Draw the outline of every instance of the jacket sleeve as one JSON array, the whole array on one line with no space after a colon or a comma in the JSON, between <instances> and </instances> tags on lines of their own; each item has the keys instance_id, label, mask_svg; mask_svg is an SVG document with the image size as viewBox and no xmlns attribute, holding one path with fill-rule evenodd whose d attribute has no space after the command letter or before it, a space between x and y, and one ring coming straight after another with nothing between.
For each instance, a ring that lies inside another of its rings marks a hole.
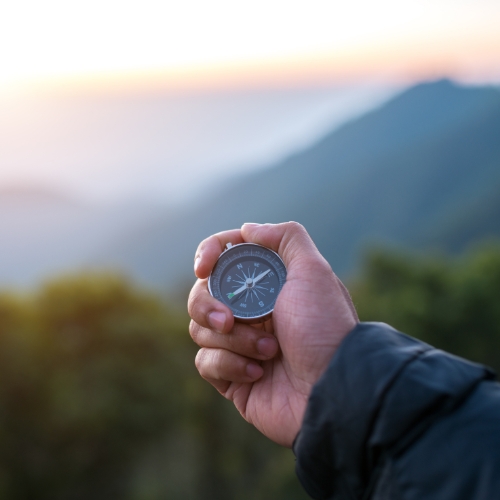
<instances>
[{"instance_id":1,"label":"jacket sleeve","mask_svg":"<svg viewBox=\"0 0 500 500\"><path fill-rule=\"evenodd\" d=\"M296 472L307 493L315 499L356 500L489 500L500 497L500 385L493 381L494 375L491 370L436 349L380 323L361 323L346 337L327 369L312 391L301 430L294 443L294 449L297 459Z\"/></svg>"}]
</instances>

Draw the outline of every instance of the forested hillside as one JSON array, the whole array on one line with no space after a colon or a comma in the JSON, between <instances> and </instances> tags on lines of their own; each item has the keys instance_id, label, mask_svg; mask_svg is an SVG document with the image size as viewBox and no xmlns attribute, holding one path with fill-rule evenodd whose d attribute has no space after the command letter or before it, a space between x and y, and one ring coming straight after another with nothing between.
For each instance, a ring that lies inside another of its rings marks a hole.
<instances>
[{"instance_id":1,"label":"forested hillside","mask_svg":"<svg viewBox=\"0 0 500 500\"><path fill-rule=\"evenodd\" d=\"M242 419L235 407L199 376L193 364L197 348L188 335L186 315L168 306L159 296L112 275L87 275L55 280L33 292L22 296L5 293L0 295L0 417L0 497L15 500L117 499L134 500L303 500L307 498L294 475L294 453L270 442ZM436 346L500 369L500 247L489 246L456 260L415 257L405 253L374 252L367 258L355 283L348 284L362 320L385 321Z\"/></svg>"}]
</instances>

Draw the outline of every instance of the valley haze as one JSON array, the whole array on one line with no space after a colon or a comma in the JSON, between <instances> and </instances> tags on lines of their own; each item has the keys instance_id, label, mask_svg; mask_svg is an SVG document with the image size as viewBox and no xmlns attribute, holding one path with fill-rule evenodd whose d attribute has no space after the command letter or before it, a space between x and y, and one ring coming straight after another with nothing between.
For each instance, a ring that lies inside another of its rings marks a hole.
<instances>
[{"instance_id":1,"label":"valley haze","mask_svg":"<svg viewBox=\"0 0 500 500\"><path fill-rule=\"evenodd\" d=\"M218 188L213 186L198 204L190 203L175 207L161 206L152 200L92 205L61 196L50 190L3 189L0 193L0 240L2 244L0 267L0 285L5 286L30 286L54 274L82 269L112 269L131 276L142 283L171 292L194 281L192 266L194 252L199 241L217 231L240 226L245 222L276 222L296 220L304 224L333 268L342 277L352 276L358 267L364 250L373 245L393 245L403 248L459 252L475 242L500 235L500 91L494 87L465 87L446 79L413 86L366 114L334 128L311 145L256 171L247 171L226 179Z\"/></svg>"}]
</instances>

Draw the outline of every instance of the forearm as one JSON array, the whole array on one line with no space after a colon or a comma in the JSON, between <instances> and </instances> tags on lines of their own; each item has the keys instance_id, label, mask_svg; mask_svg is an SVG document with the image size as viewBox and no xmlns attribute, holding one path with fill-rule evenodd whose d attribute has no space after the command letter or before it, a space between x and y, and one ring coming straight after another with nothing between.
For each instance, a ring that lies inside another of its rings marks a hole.
<instances>
[{"instance_id":1,"label":"forearm","mask_svg":"<svg viewBox=\"0 0 500 500\"><path fill-rule=\"evenodd\" d=\"M345 339L325 373L313 389L302 428L293 448L297 456L297 474L310 495L318 499L368 498L371 493L379 493L382 498L437 498L441 500L458 500L461 491L469 492L464 498L483 498L470 493L481 487L493 497L500 489L500 433L500 391L489 370L437 350L381 324L360 324ZM496 472L486 479L479 473L487 468Z\"/></svg>"}]
</instances>

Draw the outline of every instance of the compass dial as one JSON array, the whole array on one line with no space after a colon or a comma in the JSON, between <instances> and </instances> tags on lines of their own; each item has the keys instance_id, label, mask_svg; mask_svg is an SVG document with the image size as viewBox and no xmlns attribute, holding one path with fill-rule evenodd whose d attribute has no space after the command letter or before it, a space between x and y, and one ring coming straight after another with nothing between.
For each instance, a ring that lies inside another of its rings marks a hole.
<instances>
[{"instance_id":1,"label":"compass dial","mask_svg":"<svg viewBox=\"0 0 500 500\"><path fill-rule=\"evenodd\" d=\"M286 269L283 262L277 253L260 245L248 243L244 243L233 246L228 245L226 250L220 256L209 278L209 290L213 296L230 307L235 318L241 321L250 323L263 321L270 317L275 305L276 299L286 280Z\"/></svg>"}]
</instances>

